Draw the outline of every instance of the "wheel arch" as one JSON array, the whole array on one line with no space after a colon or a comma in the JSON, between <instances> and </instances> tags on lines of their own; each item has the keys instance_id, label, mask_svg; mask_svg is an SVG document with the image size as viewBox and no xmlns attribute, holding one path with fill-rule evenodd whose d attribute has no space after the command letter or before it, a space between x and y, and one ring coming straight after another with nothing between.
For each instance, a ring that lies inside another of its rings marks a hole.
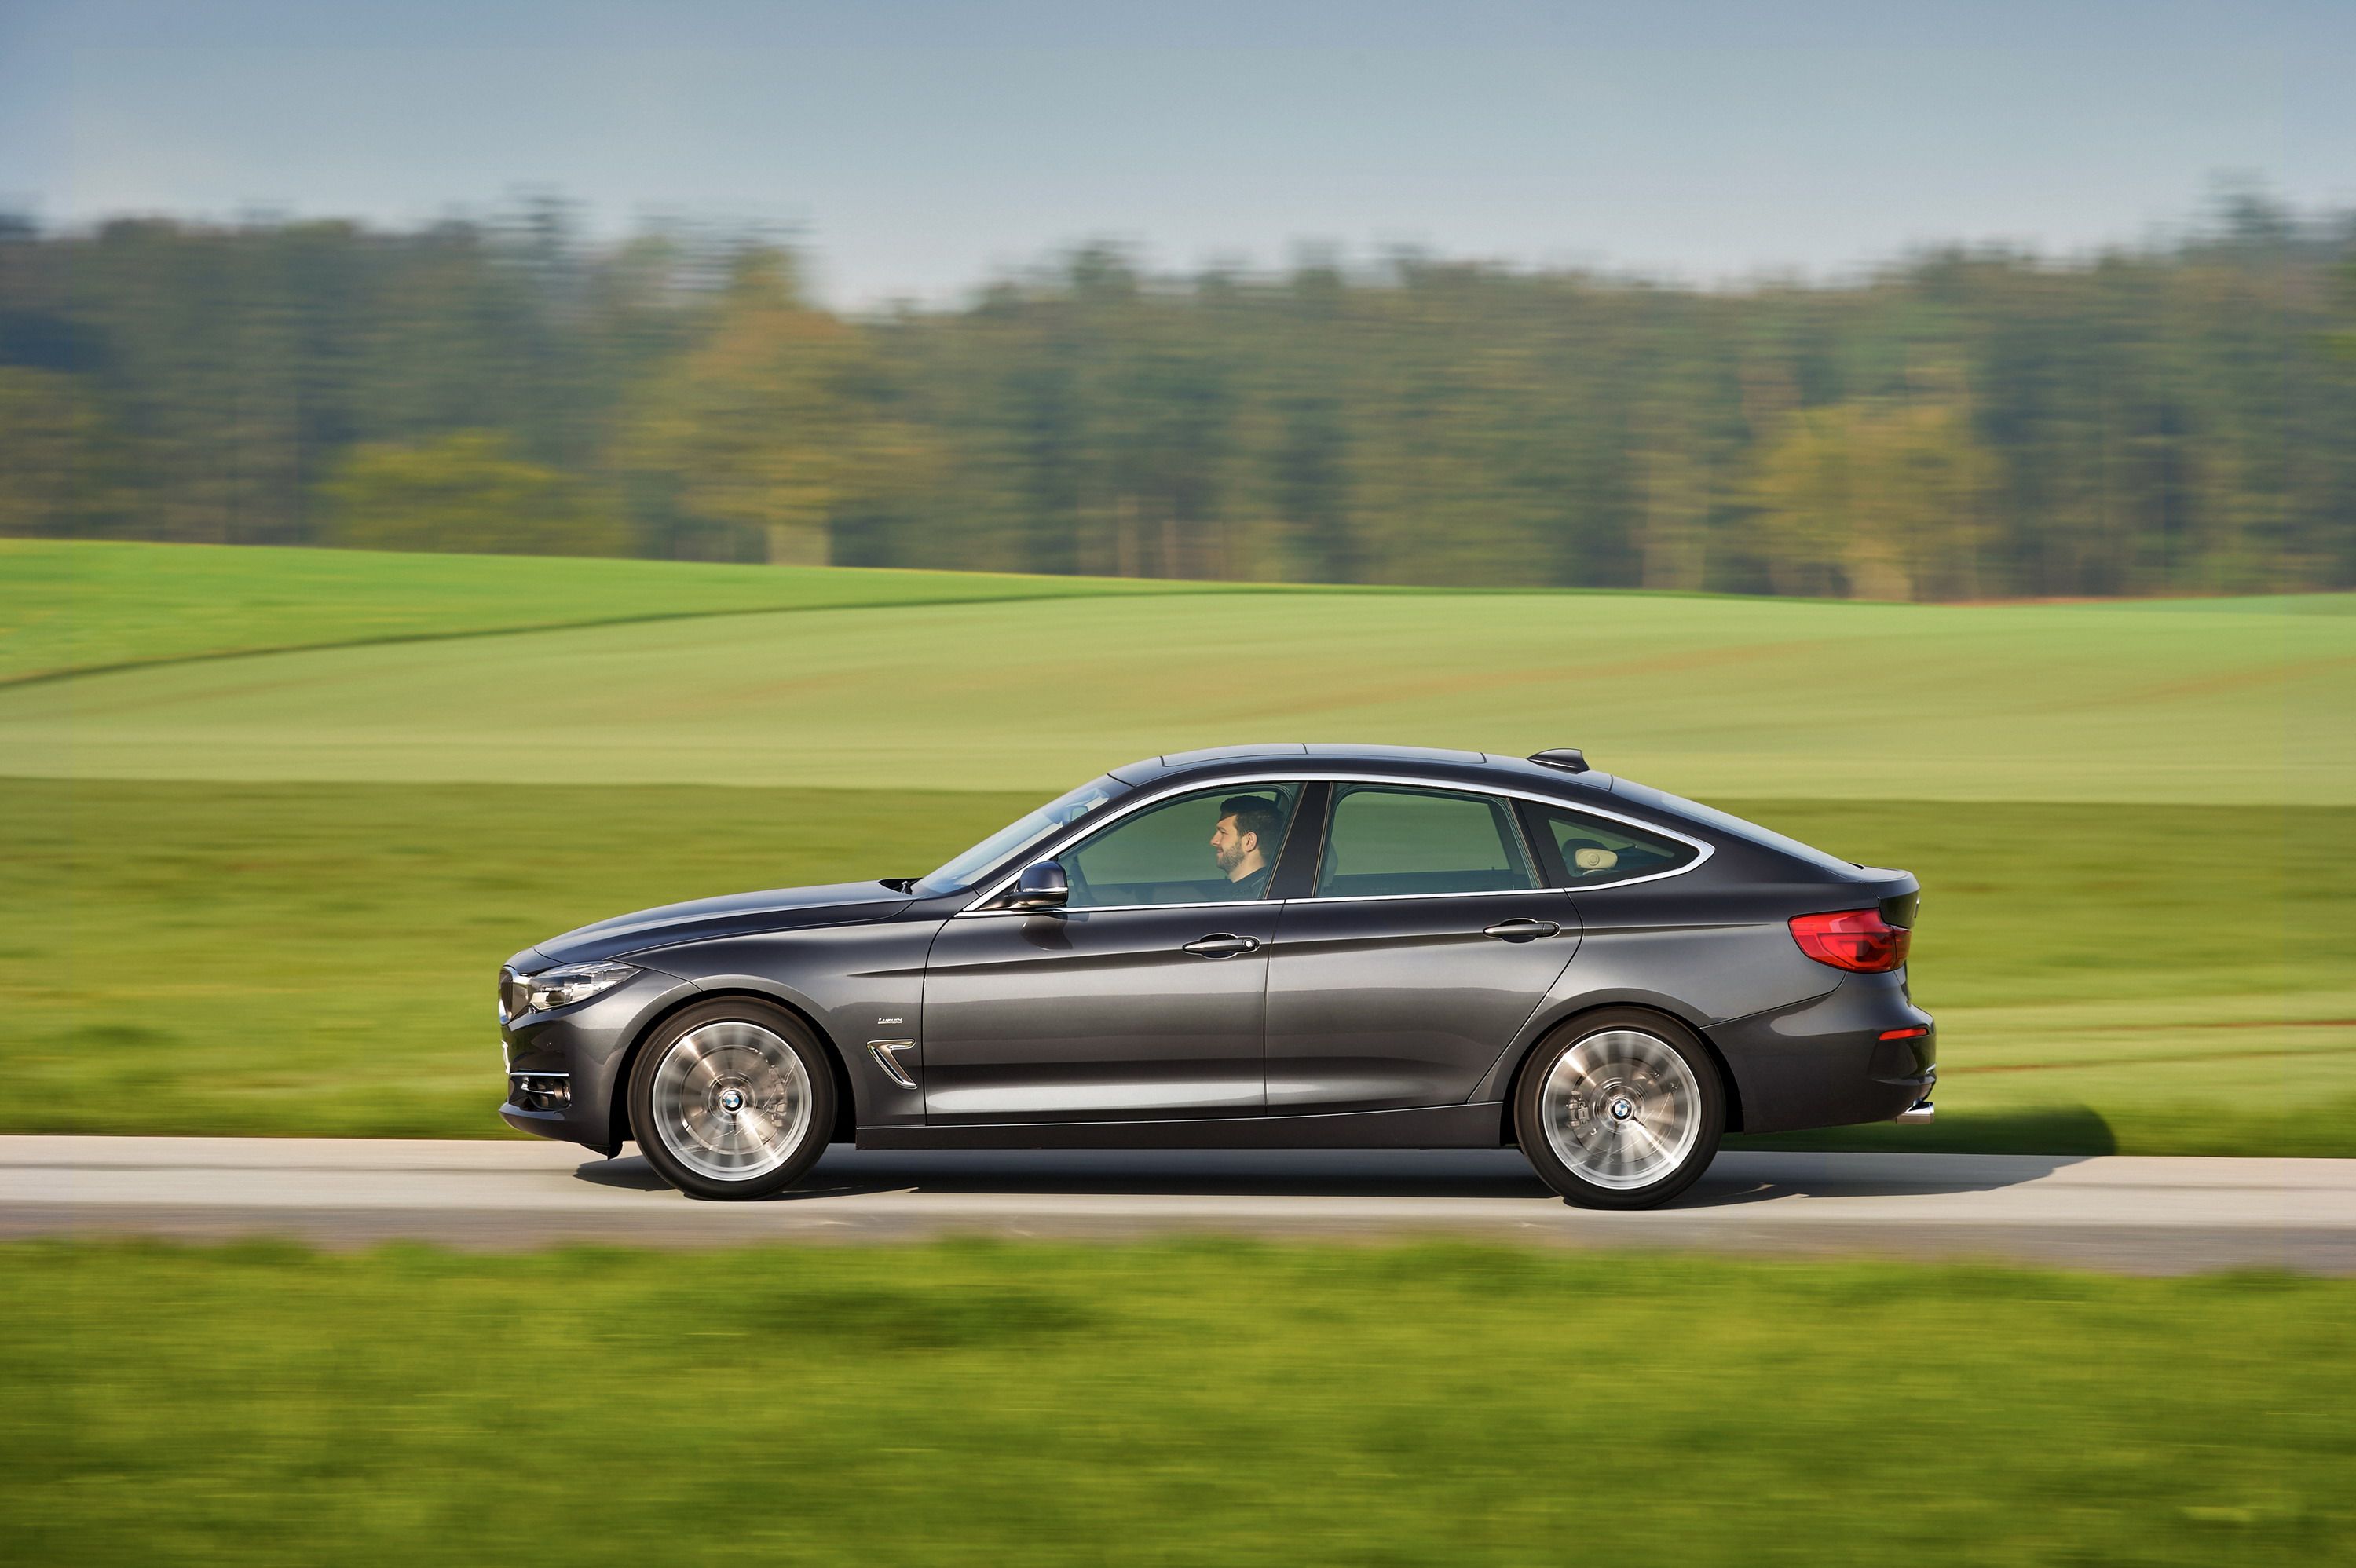
<instances>
[{"instance_id":1,"label":"wheel arch","mask_svg":"<svg viewBox=\"0 0 2356 1568\"><path fill-rule=\"evenodd\" d=\"M809 1010L786 997L749 987L727 986L690 994L646 1021L619 1059L614 1081L608 1137L612 1152L618 1153L624 1143L636 1140L629 1118L629 1085L637 1058L653 1034L685 1008L739 997L755 1001L787 1013L809 1029L827 1059L836 1095L834 1125L829 1135L829 1142L852 1141L858 1123L854 1087L839 1046Z\"/></svg>"},{"instance_id":2,"label":"wheel arch","mask_svg":"<svg viewBox=\"0 0 2356 1568\"><path fill-rule=\"evenodd\" d=\"M1719 1076L1726 1104L1725 1132L1733 1133L1743 1129L1740 1085L1723 1053L1706 1026L1652 997L1602 998L1586 997L1576 1008L1551 1019L1537 1029L1504 1077L1501 1102L1499 1139L1501 1147L1512 1147L1517 1142L1515 1115L1521 1079L1546 1043L1599 1013L1632 1011L1650 1012L1689 1032L1700 1041Z\"/></svg>"}]
</instances>

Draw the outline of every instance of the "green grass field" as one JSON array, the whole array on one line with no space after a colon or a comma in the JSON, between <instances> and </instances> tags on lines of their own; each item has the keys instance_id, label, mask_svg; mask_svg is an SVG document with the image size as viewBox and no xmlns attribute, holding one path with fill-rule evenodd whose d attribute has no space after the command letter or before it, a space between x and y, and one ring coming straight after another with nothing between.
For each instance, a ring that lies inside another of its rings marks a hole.
<instances>
[{"instance_id":1,"label":"green grass field","mask_svg":"<svg viewBox=\"0 0 2356 1568\"><path fill-rule=\"evenodd\" d=\"M1582 742L1602 766L1724 805L1857 859L1915 869L1928 890L1914 980L1944 1025L1940 1124L1837 1134L1853 1146L2356 1154L2356 623L2344 598L1954 608L1589 594L1159 591L1173 585L588 561L0 543L0 672L135 666L0 687L1 1126L15 1130L497 1135L488 976L515 947L600 915L707 892L923 870L1040 797L1105 766L1175 746L1272 736L1409 741L1512 749ZM345 1069L356 1058L403 1069L362 1089ZM531 617L604 624L530 631Z\"/></svg>"},{"instance_id":2,"label":"green grass field","mask_svg":"<svg viewBox=\"0 0 2356 1568\"><path fill-rule=\"evenodd\" d=\"M0 1251L0 1503L13 1562L30 1563L1494 1563L2323 1564L2356 1554L2345 1413L2356 1392L2356 1283L2249 1276L2159 1282L1971 1268L1764 1264L1460 1248L993 1247L456 1257L408 1248L359 1255L17 1244Z\"/></svg>"},{"instance_id":3,"label":"green grass field","mask_svg":"<svg viewBox=\"0 0 2356 1568\"><path fill-rule=\"evenodd\" d=\"M656 783L1055 791L1113 764L1179 747L1273 737L1403 741L1515 752L1580 743L1603 766L1684 793L1745 797L2356 804L2356 615L2075 606L1956 608L1592 593L1243 592L1110 596L1070 581L1014 603L923 603L959 586L938 574L864 573L838 597L905 587L905 603L705 616L187 661L0 688L0 750L9 774L259 782ZM469 581L436 623L512 626L483 587L524 595L548 571L543 614L626 613L611 584L573 605L564 578L577 568L647 571L646 604L677 615L680 587L659 563L466 559L440 570ZM69 618L94 647L172 646L162 588L114 596L104 579ZM200 551L149 546L142 583L195 570L199 592L233 566ZM261 616L248 646L309 635L311 621ZM280 592L300 552L269 552L253 581ZM766 568L700 568L739 574L724 603L739 608ZM994 578L962 597L1016 593L1028 580ZM431 586L412 584L411 620L428 619Z\"/></svg>"}]
</instances>

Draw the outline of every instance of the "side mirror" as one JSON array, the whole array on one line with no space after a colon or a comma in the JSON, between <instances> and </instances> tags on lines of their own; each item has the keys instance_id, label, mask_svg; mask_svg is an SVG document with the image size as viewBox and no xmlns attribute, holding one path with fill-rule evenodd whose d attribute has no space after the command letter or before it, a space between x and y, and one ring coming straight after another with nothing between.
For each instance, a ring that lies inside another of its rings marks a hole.
<instances>
[{"instance_id":1,"label":"side mirror","mask_svg":"<svg viewBox=\"0 0 2356 1568\"><path fill-rule=\"evenodd\" d=\"M1069 887L1066 873L1058 862L1048 860L1033 864L1023 870L1006 901L1006 907L1020 910L1051 910L1063 907L1068 898Z\"/></svg>"}]
</instances>

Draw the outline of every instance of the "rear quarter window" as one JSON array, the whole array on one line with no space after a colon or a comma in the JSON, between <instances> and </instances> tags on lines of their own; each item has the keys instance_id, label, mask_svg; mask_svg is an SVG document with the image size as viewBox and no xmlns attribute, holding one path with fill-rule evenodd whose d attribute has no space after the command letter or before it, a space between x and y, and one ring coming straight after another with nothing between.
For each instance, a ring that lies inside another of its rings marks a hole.
<instances>
[{"instance_id":1,"label":"rear quarter window","mask_svg":"<svg viewBox=\"0 0 2356 1568\"><path fill-rule=\"evenodd\" d=\"M1668 872L1694 863L1701 852L1693 846L1665 836L1565 808L1526 803L1526 826L1553 884L1569 888L1597 886Z\"/></svg>"},{"instance_id":2,"label":"rear quarter window","mask_svg":"<svg viewBox=\"0 0 2356 1568\"><path fill-rule=\"evenodd\" d=\"M1844 879L1854 880L1860 870L1860 866L1719 809L1621 778L1614 783L1613 793L1687 818L1701 826L1775 851Z\"/></svg>"}]
</instances>

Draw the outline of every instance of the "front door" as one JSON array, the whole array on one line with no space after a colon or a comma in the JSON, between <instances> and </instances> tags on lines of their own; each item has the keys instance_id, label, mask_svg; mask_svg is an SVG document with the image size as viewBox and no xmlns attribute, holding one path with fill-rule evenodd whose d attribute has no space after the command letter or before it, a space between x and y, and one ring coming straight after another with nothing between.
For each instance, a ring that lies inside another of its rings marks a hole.
<instances>
[{"instance_id":1,"label":"front door","mask_svg":"<svg viewBox=\"0 0 2356 1568\"><path fill-rule=\"evenodd\" d=\"M1310 895L1286 903L1270 964L1266 1017L1269 1114L1361 1111L1462 1104L1528 1019L1567 965L1579 942L1579 922L1567 893L1541 885L1509 802L1483 795L1401 785L1336 784L1327 836Z\"/></svg>"},{"instance_id":2,"label":"front door","mask_svg":"<svg viewBox=\"0 0 2356 1568\"><path fill-rule=\"evenodd\" d=\"M945 922L928 957L923 1008L923 1074L927 1123L1037 1122L1258 1115L1264 1105L1262 1040L1268 957L1280 907L1269 897L1270 874L1300 795L1298 784L1249 784L1184 795L1118 819L1057 857L1071 887L1066 906L1052 912L971 911Z\"/></svg>"}]
</instances>

